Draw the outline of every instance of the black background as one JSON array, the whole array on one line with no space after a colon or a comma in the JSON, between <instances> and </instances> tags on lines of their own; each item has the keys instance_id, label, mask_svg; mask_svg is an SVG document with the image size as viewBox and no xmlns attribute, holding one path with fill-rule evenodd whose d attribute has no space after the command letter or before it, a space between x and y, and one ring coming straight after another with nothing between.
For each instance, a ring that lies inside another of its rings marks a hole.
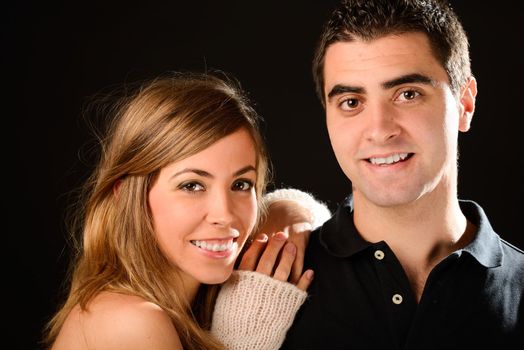
<instances>
[{"instance_id":1,"label":"black background","mask_svg":"<svg viewBox=\"0 0 524 350\"><path fill-rule=\"evenodd\" d=\"M4 78L3 134L8 143L4 147L4 182L6 225L4 236L4 295L9 313L3 320L9 323L7 341L15 349L34 349L43 324L56 308L69 254L63 222L64 210L70 199L69 193L85 179L91 167L88 156L92 138L81 116L82 109L91 96L105 88L175 70L223 70L237 77L254 102L256 110L265 118L264 130L275 169L275 185L307 189L329 204L332 210L348 194L350 186L333 156L324 125L323 110L315 95L310 69L313 48L322 23L334 1L187 1L150 1L137 4L119 1L20 2L4 10L2 55ZM471 43L472 68L479 84L477 107L471 131L461 135L459 182L459 197L475 200L484 207L496 231L504 238L523 248L524 238L518 228L518 217L522 212L522 173L517 169L524 159L522 140L522 60L517 48L522 44L522 19L509 0L493 2L456 0L452 3L462 19ZM15 153L14 167L8 160Z\"/></svg>"}]
</instances>

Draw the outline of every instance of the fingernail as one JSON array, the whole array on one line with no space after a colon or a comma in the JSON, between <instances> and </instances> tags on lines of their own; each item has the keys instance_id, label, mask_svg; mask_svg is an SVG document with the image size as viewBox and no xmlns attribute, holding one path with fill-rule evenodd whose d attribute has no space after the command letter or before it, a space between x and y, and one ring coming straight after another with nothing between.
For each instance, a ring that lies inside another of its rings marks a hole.
<instances>
[{"instance_id":1,"label":"fingernail","mask_svg":"<svg viewBox=\"0 0 524 350\"><path fill-rule=\"evenodd\" d=\"M287 238L287 237L283 232L279 232L275 234L275 238L279 240L286 240Z\"/></svg>"},{"instance_id":2,"label":"fingernail","mask_svg":"<svg viewBox=\"0 0 524 350\"><path fill-rule=\"evenodd\" d=\"M314 274L313 270L307 270L305 273L305 275L308 280L312 280L314 276Z\"/></svg>"},{"instance_id":3,"label":"fingernail","mask_svg":"<svg viewBox=\"0 0 524 350\"><path fill-rule=\"evenodd\" d=\"M285 250L288 252L292 254L295 254L296 250L296 248L294 244L288 243L287 245L286 243Z\"/></svg>"},{"instance_id":4,"label":"fingernail","mask_svg":"<svg viewBox=\"0 0 524 350\"><path fill-rule=\"evenodd\" d=\"M256 240L261 243L264 243L268 241L268 236L264 233L262 233L257 236Z\"/></svg>"}]
</instances>

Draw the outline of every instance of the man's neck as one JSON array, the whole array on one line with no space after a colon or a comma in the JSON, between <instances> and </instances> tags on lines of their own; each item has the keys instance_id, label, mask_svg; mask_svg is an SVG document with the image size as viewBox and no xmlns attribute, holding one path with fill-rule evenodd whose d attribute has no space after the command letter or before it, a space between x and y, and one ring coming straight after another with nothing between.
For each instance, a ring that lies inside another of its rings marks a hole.
<instances>
[{"instance_id":1,"label":"man's neck","mask_svg":"<svg viewBox=\"0 0 524 350\"><path fill-rule=\"evenodd\" d=\"M461 211L456 195L435 197L430 194L407 205L390 207L379 207L360 197L358 193L354 194L354 216L355 226L363 238L371 242L385 241L395 254L402 265L411 284L412 290L419 301L427 278L433 267L452 252L465 246L473 239L475 230L474 226L469 224Z\"/></svg>"}]
</instances>

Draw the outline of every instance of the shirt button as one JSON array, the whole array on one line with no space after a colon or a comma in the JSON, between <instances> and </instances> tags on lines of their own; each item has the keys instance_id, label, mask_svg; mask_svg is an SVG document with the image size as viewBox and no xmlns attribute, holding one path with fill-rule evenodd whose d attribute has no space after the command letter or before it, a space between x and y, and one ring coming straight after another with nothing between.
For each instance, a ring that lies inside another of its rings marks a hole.
<instances>
[{"instance_id":1,"label":"shirt button","mask_svg":"<svg viewBox=\"0 0 524 350\"><path fill-rule=\"evenodd\" d=\"M397 305L401 304L403 300L402 296L399 294L394 294L392 298L393 303Z\"/></svg>"},{"instance_id":2,"label":"shirt button","mask_svg":"<svg viewBox=\"0 0 524 350\"><path fill-rule=\"evenodd\" d=\"M379 250L376 250L374 253L374 255L377 260L381 260L383 259L385 255L383 251Z\"/></svg>"}]
</instances>

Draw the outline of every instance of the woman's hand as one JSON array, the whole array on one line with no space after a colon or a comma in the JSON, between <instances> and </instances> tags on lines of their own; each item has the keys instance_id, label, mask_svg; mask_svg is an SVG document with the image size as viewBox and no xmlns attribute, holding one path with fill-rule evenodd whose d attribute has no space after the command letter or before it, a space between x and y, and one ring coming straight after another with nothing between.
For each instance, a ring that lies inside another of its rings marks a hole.
<instances>
[{"instance_id":1,"label":"woman's hand","mask_svg":"<svg viewBox=\"0 0 524 350\"><path fill-rule=\"evenodd\" d=\"M296 314L307 297L307 288L311 285L313 271L309 270L302 274L296 283L288 283L293 263L296 258L297 249L295 245L287 241L287 234L283 232L278 232L274 235L259 234L245 252L240 261L238 268L222 286L217 297L211 325L211 333L223 344L226 349L280 349L288 330L291 326Z\"/></svg>"},{"instance_id":2,"label":"woman's hand","mask_svg":"<svg viewBox=\"0 0 524 350\"><path fill-rule=\"evenodd\" d=\"M270 237L264 233L259 234L253 241L248 249L243 255L239 267L240 270L255 271L272 277L277 280L284 281L289 281L293 265L297 256L297 248L294 243L288 241L288 236L283 232L278 232ZM306 291L310 284L313 278L313 270L306 270L303 274L299 274L297 281L290 281L301 290ZM304 253L302 250L302 260Z\"/></svg>"},{"instance_id":3,"label":"woman's hand","mask_svg":"<svg viewBox=\"0 0 524 350\"><path fill-rule=\"evenodd\" d=\"M293 200L281 199L270 203L264 217L263 224L257 232L264 233L271 237L278 232L284 232L288 238L288 242L292 242L296 247L296 255L291 270L289 281L295 284L297 284L302 275L305 251L308 243L312 228L312 223L313 219L311 215L311 210L299 202Z\"/></svg>"}]
</instances>

